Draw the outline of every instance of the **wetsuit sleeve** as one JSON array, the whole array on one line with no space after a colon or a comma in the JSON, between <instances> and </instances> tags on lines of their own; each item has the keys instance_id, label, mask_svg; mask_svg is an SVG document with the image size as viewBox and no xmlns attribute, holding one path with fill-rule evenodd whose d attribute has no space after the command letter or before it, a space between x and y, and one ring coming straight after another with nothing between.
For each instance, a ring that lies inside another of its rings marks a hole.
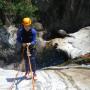
<instances>
[{"instance_id":1,"label":"wetsuit sleeve","mask_svg":"<svg viewBox=\"0 0 90 90\"><path fill-rule=\"evenodd\" d=\"M35 29L32 30L33 35L31 45L35 45L36 43L36 37L37 33Z\"/></svg>"},{"instance_id":2,"label":"wetsuit sleeve","mask_svg":"<svg viewBox=\"0 0 90 90\"><path fill-rule=\"evenodd\" d=\"M17 33L17 41L20 43L22 43L21 31L22 30L18 30Z\"/></svg>"}]
</instances>

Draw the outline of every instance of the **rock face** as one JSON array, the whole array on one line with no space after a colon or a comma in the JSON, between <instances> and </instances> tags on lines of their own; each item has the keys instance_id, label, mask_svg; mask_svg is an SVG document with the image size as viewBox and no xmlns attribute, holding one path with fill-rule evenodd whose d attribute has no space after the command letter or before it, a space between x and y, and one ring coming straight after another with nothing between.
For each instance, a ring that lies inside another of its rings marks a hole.
<instances>
[{"instance_id":1,"label":"rock face","mask_svg":"<svg viewBox=\"0 0 90 90\"><path fill-rule=\"evenodd\" d=\"M18 29L13 25L11 25L11 26L7 28L7 32L9 33L9 37L8 40L9 44L14 46L16 43L16 39L17 35L16 37L17 31Z\"/></svg>"},{"instance_id":2,"label":"rock face","mask_svg":"<svg viewBox=\"0 0 90 90\"><path fill-rule=\"evenodd\" d=\"M89 53L90 53L90 27L88 27L90 26L86 27L82 29L81 29L77 32L72 34L68 34L73 37L70 37L58 38L50 40L51 41L45 41L41 38L43 34L40 30L39 32L37 46L37 50L41 52L38 52L37 57L38 64L44 66L42 65L46 66L55 65L58 63L59 64L65 60L69 59L68 58L68 54L71 58L75 58L81 55L83 55ZM16 46L15 48L16 42L16 34L17 28L14 27L16 26L11 26L6 29L0 29L0 60L2 64L1 66L3 65L3 61L7 62L9 63L17 60L16 57L17 57L16 50ZM57 52L55 48L54 50L52 47L55 43L59 44L57 46L56 44L58 51L61 50L59 51L61 52ZM42 62L43 64L40 63Z\"/></svg>"},{"instance_id":3,"label":"rock face","mask_svg":"<svg viewBox=\"0 0 90 90\"><path fill-rule=\"evenodd\" d=\"M38 80L36 81L35 82L35 90L90 90L90 77L89 79L90 74L90 70L88 69L89 70L85 69L69 68L68 69L63 67L64 68L60 67L62 68L56 67L59 69L53 70L38 70L37 73ZM19 72L17 77L15 77L18 71L13 70L9 70L1 69L0 67L0 90L11 90L10 88L12 85L12 90L32 90L32 81L33 80L29 79L28 80L23 77L24 73L25 72ZM12 84L13 82L13 86Z\"/></svg>"},{"instance_id":4,"label":"rock face","mask_svg":"<svg viewBox=\"0 0 90 90\"><path fill-rule=\"evenodd\" d=\"M15 59L15 54L16 56L15 51L16 38L16 34L17 28L16 27L12 25L12 26L5 28L7 27L0 29L0 60L3 60L7 62L13 62L11 61Z\"/></svg>"},{"instance_id":5,"label":"rock face","mask_svg":"<svg viewBox=\"0 0 90 90\"><path fill-rule=\"evenodd\" d=\"M82 27L84 27L90 24L90 2L89 0L85 1L87 0L77 0L79 1L73 0L33 0L33 2L37 5L38 5L40 12L40 14L41 20L45 28L47 28L48 31L56 31L60 29L63 29L67 31L68 32L74 32L81 28Z\"/></svg>"},{"instance_id":6,"label":"rock face","mask_svg":"<svg viewBox=\"0 0 90 90\"><path fill-rule=\"evenodd\" d=\"M81 29L77 32L69 35L73 36L71 37L67 37L63 39L59 38L57 38L53 40L52 41L53 46L56 42L58 45L57 49L61 49L65 51L67 51L68 55L72 57L73 58L75 58L81 55L83 55L89 53L90 53L90 27L86 27L82 29Z\"/></svg>"},{"instance_id":7,"label":"rock face","mask_svg":"<svg viewBox=\"0 0 90 90\"><path fill-rule=\"evenodd\" d=\"M43 31L44 28L43 27L41 23L37 22L36 21L33 25L33 28L34 26L37 30L38 31Z\"/></svg>"}]
</instances>

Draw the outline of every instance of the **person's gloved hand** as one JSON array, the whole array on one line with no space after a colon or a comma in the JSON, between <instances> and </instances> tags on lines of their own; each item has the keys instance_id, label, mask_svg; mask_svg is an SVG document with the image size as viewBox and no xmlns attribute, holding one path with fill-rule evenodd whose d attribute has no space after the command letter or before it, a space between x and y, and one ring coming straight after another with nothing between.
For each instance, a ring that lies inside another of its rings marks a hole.
<instances>
[{"instance_id":1,"label":"person's gloved hand","mask_svg":"<svg viewBox=\"0 0 90 90\"><path fill-rule=\"evenodd\" d=\"M27 46L28 47L32 44L30 43L23 43L22 46L25 47Z\"/></svg>"},{"instance_id":2,"label":"person's gloved hand","mask_svg":"<svg viewBox=\"0 0 90 90\"><path fill-rule=\"evenodd\" d=\"M28 45L26 43L22 43L22 46L25 47Z\"/></svg>"},{"instance_id":3,"label":"person's gloved hand","mask_svg":"<svg viewBox=\"0 0 90 90\"><path fill-rule=\"evenodd\" d=\"M31 44L32 43L27 43L28 48Z\"/></svg>"}]
</instances>

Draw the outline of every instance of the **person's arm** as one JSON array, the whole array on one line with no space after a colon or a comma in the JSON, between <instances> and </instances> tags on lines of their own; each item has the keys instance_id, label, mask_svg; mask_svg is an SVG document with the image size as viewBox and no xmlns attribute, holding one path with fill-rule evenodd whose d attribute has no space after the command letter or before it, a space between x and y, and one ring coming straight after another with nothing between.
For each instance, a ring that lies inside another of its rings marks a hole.
<instances>
[{"instance_id":1,"label":"person's arm","mask_svg":"<svg viewBox=\"0 0 90 90\"><path fill-rule=\"evenodd\" d=\"M32 30L33 35L31 45L35 45L36 43L36 37L37 33L35 29Z\"/></svg>"},{"instance_id":2,"label":"person's arm","mask_svg":"<svg viewBox=\"0 0 90 90\"><path fill-rule=\"evenodd\" d=\"M18 30L17 33L17 42L22 43L21 31L22 30Z\"/></svg>"}]
</instances>

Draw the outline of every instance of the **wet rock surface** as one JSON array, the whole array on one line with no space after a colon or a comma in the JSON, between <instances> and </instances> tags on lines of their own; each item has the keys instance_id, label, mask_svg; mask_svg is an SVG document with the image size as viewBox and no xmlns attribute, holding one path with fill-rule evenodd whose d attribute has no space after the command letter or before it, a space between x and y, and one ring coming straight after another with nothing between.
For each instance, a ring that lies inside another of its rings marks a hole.
<instances>
[{"instance_id":1,"label":"wet rock surface","mask_svg":"<svg viewBox=\"0 0 90 90\"><path fill-rule=\"evenodd\" d=\"M52 40L52 42L53 46L56 42L58 44L57 49L59 50L60 49L66 51L70 57L71 56L73 58L80 57L78 56L83 55L89 53L90 53L90 27L87 27L80 29L78 32L70 34L72 37L58 38Z\"/></svg>"},{"instance_id":2,"label":"wet rock surface","mask_svg":"<svg viewBox=\"0 0 90 90\"><path fill-rule=\"evenodd\" d=\"M15 61L16 57L15 59L16 55L15 57L16 53L15 55L16 48L15 50L16 38L16 34L17 28L13 25L9 26L11 27L6 27L0 28L0 60L4 61L5 63L9 63ZM13 60L12 61L12 59L13 59Z\"/></svg>"},{"instance_id":3,"label":"wet rock surface","mask_svg":"<svg viewBox=\"0 0 90 90\"><path fill-rule=\"evenodd\" d=\"M76 68L72 66L72 67L67 68L65 67L56 67L58 68L54 70L54 67L51 67L52 70L48 69L37 70L36 74L37 73L38 80L36 81L35 82L35 90L90 90L90 77L89 79L90 73L90 67L88 67L88 69L83 68L81 67L83 66L78 66L82 68L77 68ZM14 79L17 72L18 71L12 70L10 70L0 69L0 82L1 80L0 86L0 90L9 90L9 89L13 82L15 80L14 84L13 85L12 90L32 90L32 80L30 79L27 80L23 77L24 73L25 72L19 72L19 73L16 79L15 79Z\"/></svg>"}]
</instances>

